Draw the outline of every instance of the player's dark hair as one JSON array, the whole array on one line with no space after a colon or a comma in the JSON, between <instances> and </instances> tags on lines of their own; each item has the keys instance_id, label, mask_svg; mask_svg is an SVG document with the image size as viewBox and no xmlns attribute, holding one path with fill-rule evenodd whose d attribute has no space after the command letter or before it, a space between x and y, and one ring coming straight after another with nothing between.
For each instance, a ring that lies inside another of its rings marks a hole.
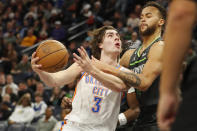
<instances>
[{"instance_id":1,"label":"player's dark hair","mask_svg":"<svg viewBox=\"0 0 197 131\"><path fill-rule=\"evenodd\" d=\"M153 1L149 1L151 2L148 2L144 5L142 9L143 9L150 6L157 8L159 11L162 19L166 20L166 9L158 3Z\"/></svg>"}]
</instances>

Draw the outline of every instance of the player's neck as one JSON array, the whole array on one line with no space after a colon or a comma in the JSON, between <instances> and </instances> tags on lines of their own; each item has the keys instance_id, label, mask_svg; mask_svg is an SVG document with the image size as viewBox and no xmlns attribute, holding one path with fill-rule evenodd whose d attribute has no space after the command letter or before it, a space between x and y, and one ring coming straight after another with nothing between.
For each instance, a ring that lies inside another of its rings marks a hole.
<instances>
[{"instance_id":1,"label":"player's neck","mask_svg":"<svg viewBox=\"0 0 197 131\"><path fill-rule=\"evenodd\" d=\"M101 61L106 63L110 65L117 66L118 64L117 59L117 55L111 54L106 54L102 53L101 56L101 60L100 58Z\"/></svg>"},{"instance_id":2,"label":"player's neck","mask_svg":"<svg viewBox=\"0 0 197 131\"><path fill-rule=\"evenodd\" d=\"M161 30L159 29L157 30L153 33L154 34L147 36L145 36L141 39L143 39L143 47L146 48L155 40L159 37L161 36Z\"/></svg>"}]
</instances>

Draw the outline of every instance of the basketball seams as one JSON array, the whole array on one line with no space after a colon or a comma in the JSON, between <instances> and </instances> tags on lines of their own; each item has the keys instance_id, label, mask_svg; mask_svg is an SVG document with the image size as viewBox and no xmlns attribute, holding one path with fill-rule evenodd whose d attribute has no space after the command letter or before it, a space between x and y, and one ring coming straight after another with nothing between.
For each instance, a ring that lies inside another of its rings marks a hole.
<instances>
[{"instance_id":1,"label":"basketball seams","mask_svg":"<svg viewBox=\"0 0 197 131\"><path fill-rule=\"evenodd\" d=\"M65 49L66 48L62 48L62 49L57 50L46 55L40 58L39 59L37 62L41 61L42 59L52 54Z\"/></svg>"},{"instance_id":2,"label":"basketball seams","mask_svg":"<svg viewBox=\"0 0 197 131\"><path fill-rule=\"evenodd\" d=\"M43 69L51 68L52 67L56 66L62 62L65 58L67 55L66 53L63 58L58 62L55 64L54 65L42 68Z\"/></svg>"},{"instance_id":3,"label":"basketball seams","mask_svg":"<svg viewBox=\"0 0 197 131\"><path fill-rule=\"evenodd\" d=\"M55 44L55 41L51 40L53 42L49 43L45 42L47 41L42 42L36 50L37 53L39 50L40 49L42 48L40 47L47 46L50 44L53 45L51 44ZM63 44L59 43L61 44L63 48L65 48Z\"/></svg>"}]
</instances>

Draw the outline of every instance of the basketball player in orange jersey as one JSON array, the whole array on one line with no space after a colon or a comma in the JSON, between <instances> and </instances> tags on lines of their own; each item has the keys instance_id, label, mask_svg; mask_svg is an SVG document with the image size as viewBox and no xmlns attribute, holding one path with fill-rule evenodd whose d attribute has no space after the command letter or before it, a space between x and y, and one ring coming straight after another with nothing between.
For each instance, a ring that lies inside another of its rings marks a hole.
<instances>
[{"instance_id":1,"label":"basketball player in orange jersey","mask_svg":"<svg viewBox=\"0 0 197 131\"><path fill-rule=\"evenodd\" d=\"M161 38L161 32L165 22L166 13L164 8L156 2L148 2L143 8L140 17L140 23L139 28L143 43L140 47L134 50L129 50L125 52L121 59L120 64L130 69L131 69L130 73L119 70L117 70L113 67L102 62L98 61L95 62L97 67L105 72L110 73L120 78L127 84L135 88L135 93L128 93L127 96L128 103L130 107L126 112L120 114L119 119L120 124L125 124L129 121L136 119L136 113L140 112L134 127L133 131L157 131L159 130L157 126L156 113L159 96L159 82L160 76L162 69L162 55L164 44Z\"/></svg>"},{"instance_id":2,"label":"basketball player in orange jersey","mask_svg":"<svg viewBox=\"0 0 197 131\"><path fill-rule=\"evenodd\" d=\"M66 116L66 123L62 128L63 131L114 131L118 120L118 116L120 108L120 103L121 95L120 91L126 91L128 88L121 79L117 77L110 74L105 73L98 69L92 64L90 64L90 60L83 47L77 50L80 52L80 57L74 54L76 62L69 67L65 70L54 73L48 73L38 69L42 66L35 63L40 59L35 57L36 53L33 53L31 62L33 70L38 74L42 81L44 81L47 85L52 87L57 86L61 86L73 82L78 76L82 76L81 77L76 87L75 92L72 103L72 109L71 113ZM119 66L118 61L118 57L120 53L122 44L118 33L113 27L109 26L105 26L93 31L93 38L92 45L94 50L93 54L96 58L100 58L102 62L109 64L121 70L127 70L124 68ZM134 91L134 88L129 89Z\"/></svg>"}]
</instances>

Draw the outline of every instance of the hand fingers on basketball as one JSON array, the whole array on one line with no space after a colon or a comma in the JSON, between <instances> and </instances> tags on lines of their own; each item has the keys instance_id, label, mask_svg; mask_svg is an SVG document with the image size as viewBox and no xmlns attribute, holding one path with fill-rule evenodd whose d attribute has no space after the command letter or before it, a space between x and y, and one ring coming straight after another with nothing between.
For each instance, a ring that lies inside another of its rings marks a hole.
<instances>
[{"instance_id":1,"label":"hand fingers on basketball","mask_svg":"<svg viewBox=\"0 0 197 131\"><path fill-rule=\"evenodd\" d=\"M36 54L36 52L33 52L32 57L33 58L35 58Z\"/></svg>"},{"instance_id":2,"label":"hand fingers on basketball","mask_svg":"<svg viewBox=\"0 0 197 131\"><path fill-rule=\"evenodd\" d=\"M36 53L35 51L32 55L31 63L33 64L37 63L35 62L39 60L39 57L36 57Z\"/></svg>"}]
</instances>

